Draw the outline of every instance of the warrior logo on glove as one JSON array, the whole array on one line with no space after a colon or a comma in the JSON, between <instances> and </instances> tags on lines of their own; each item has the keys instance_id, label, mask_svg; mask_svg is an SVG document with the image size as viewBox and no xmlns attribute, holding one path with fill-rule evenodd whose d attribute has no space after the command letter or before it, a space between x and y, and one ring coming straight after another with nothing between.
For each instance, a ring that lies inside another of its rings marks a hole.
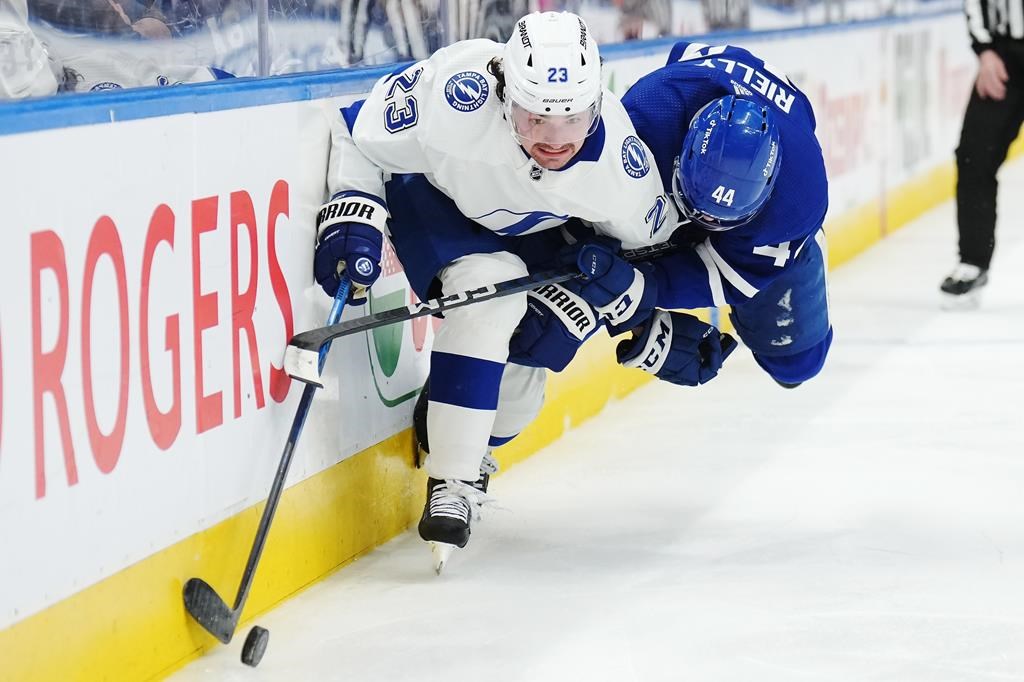
<instances>
[{"instance_id":1,"label":"warrior logo on glove","mask_svg":"<svg viewBox=\"0 0 1024 682\"><path fill-rule=\"evenodd\" d=\"M322 206L317 215L318 238L314 259L314 276L325 292L332 296L337 291L342 273L347 273L354 285L349 296L349 303L358 304L364 300L365 291L380 275L384 231L389 214L382 199L364 193L351 191L340 193Z\"/></svg>"},{"instance_id":2,"label":"warrior logo on glove","mask_svg":"<svg viewBox=\"0 0 1024 682\"><path fill-rule=\"evenodd\" d=\"M356 260L354 268L357 273L364 276L368 276L372 274L375 265L367 258L363 257Z\"/></svg>"},{"instance_id":3,"label":"warrior logo on glove","mask_svg":"<svg viewBox=\"0 0 1024 682\"><path fill-rule=\"evenodd\" d=\"M372 224L375 207L364 200L357 200L355 201L333 201L321 207L317 217L317 225L320 226L326 222L338 218L346 217L351 218L356 216L366 222Z\"/></svg>"}]
</instances>

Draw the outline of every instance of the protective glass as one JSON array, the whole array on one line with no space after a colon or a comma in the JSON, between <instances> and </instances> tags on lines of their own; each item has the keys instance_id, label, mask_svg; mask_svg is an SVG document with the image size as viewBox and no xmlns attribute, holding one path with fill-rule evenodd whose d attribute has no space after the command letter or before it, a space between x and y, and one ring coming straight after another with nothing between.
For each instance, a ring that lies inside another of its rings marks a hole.
<instances>
[{"instance_id":1,"label":"protective glass","mask_svg":"<svg viewBox=\"0 0 1024 682\"><path fill-rule=\"evenodd\" d=\"M553 145L559 145L578 142L584 139L596 130L599 122L599 102L594 103L584 111L566 115L550 114L538 114L527 110L513 101L510 105L509 119L515 134L520 140L532 144L539 143Z\"/></svg>"}]
</instances>

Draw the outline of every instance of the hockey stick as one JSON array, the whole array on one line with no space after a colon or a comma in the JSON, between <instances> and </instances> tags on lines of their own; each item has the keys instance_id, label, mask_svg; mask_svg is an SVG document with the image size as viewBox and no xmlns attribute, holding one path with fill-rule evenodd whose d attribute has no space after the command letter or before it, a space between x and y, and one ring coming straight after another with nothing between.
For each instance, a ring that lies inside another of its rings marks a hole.
<instances>
[{"instance_id":1,"label":"hockey stick","mask_svg":"<svg viewBox=\"0 0 1024 682\"><path fill-rule=\"evenodd\" d=\"M183 595L185 606L190 615L206 630L223 643L229 643L234 633L250 590L253 580L284 486L294 451L318 385L308 384L304 388L256 534L238 589L233 608L229 606L208 583L199 578L191 578L184 584ZM350 286L350 281L347 276L343 276L329 315L327 325L335 324L341 317ZM329 339L319 350L318 366L321 371L331 344Z\"/></svg>"},{"instance_id":2,"label":"hockey stick","mask_svg":"<svg viewBox=\"0 0 1024 682\"><path fill-rule=\"evenodd\" d=\"M562 268L549 270L450 295L376 313L359 318L299 333L291 339L285 353L285 370L293 378L315 386L321 386L318 359L326 344L337 338L495 298L523 292L542 286L566 281L580 275L579 269L574 266L567 266ZM625 251L620 255L626 260L632 262L644 260L678 250L678 246L669 242L656 245Z\"/></svg>"}]
</instances>

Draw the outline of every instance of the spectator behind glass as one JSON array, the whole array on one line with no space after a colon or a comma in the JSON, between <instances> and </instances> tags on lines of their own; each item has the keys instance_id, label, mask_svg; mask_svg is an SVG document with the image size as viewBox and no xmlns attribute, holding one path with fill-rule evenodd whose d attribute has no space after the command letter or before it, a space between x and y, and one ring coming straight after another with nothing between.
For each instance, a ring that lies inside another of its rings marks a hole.
<instances>
[{"instance_id":1,"label":"spectator behind glass","mask_svg":"<svg viewBox=\"0 0 1024 682\"><path fill-rule=\"evenodd\" d=\"M32 17L45 21L59 29L99 34L130 36L134 34L149 39L170 38L171 34L156 1L144 3L133 0L31 0Z\"/></svg>"},{"instance_id":2,"label":"spectator behind glass","mask_svg":"<svg viewBox=\"0 0 1024 682\"><path fill-rule=\"evenodd\" d=\"M41 23L52 58L59 62L61 75L60 92L81 92L102 91L149 86L161 86L210 81L232 75L209 66L208 58L200 57L194 44L179 43L170 39L183 33L173 29L156 1L142 2L130 0L28 0L33 19Z\"/></svg>"},{"instance_id":3,"label":"spectator behind glass","mask_svg":"<svg viewBox=\"0 0 1024 682\"><path fill-rule=\"evenodd\" d=\"M28 26L26 0L0 0L0 100L49 95L57 92L58 82L51 70L49 56L45 47Z\"/></svg>"},{"instance_id":4,"label":"spectator behind glass","mask_svg":"<svg viewBox=\"0 0 1024 682\"><path fill-rule=\"evenodd\" d=\"M670 0L616 0L616 4L620 6L621 12L620 24L624 40L635 40L670 35L672 31L672 8Z\"/></svg>"}]
</instances>

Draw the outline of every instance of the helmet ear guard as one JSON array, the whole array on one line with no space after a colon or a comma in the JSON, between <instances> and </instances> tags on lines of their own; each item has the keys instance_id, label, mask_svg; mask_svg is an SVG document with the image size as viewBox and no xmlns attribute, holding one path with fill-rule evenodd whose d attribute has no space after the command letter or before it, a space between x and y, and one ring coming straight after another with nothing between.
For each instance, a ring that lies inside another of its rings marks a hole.
<instances>
[{"instance_id":1,"label":"helmet ear guard","mask_svg":"<svg viewBox=\"0 0 1024 682\"><path fill-rule=\"evenodd\" d=\"M709 102L691 120L673 174L673 194L680 209L685 216L708 230L723 231L745 224L756 216L770 196L781 166L780 134L770 109L753 101L729 95Z\"/></svg>"}]
</instances>

